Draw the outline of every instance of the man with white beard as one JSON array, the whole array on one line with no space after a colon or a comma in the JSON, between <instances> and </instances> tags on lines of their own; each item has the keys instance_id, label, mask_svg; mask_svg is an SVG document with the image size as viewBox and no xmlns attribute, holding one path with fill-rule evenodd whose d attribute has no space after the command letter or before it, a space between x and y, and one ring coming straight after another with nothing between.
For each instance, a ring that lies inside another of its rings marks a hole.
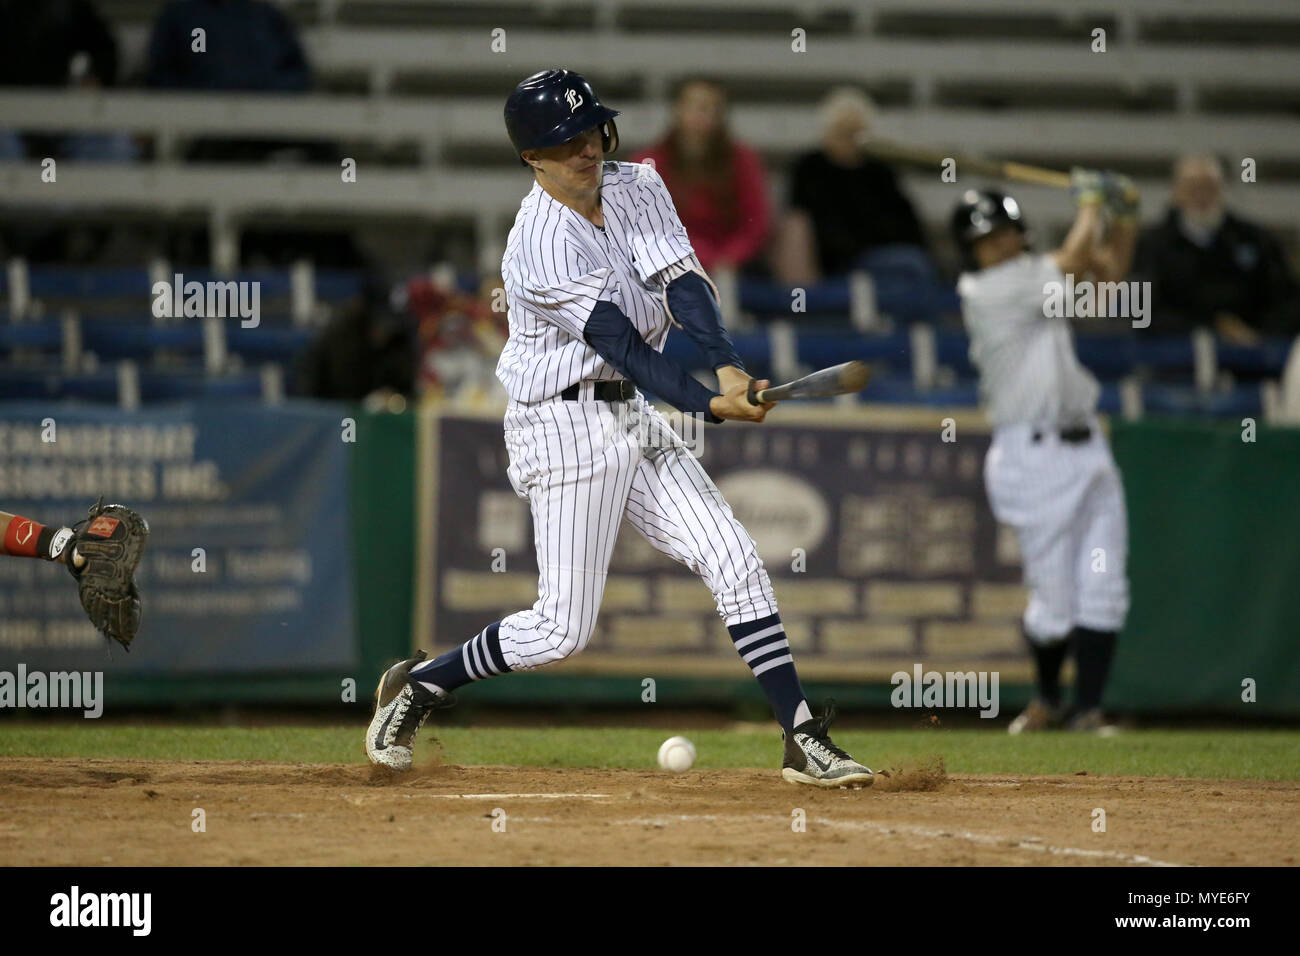
<instances>
[{"instance_id":1,"label":"man with white beard","mask_svg":"<svg viewBox=\"0 0 1300 956\"><path fill-rule=\"evenodd\" d=\"M1208 327L1227 343L1250 345L1269 335L1289 336L1300 333L1300 294L1278 242L1263 228L1240 217L1226 208L1224 171L1216 157L1193 153L1180 158L1175 165L1170 208L1162 222L1145 230L1139 241L1135 269L1137 277L1152 281L1153 329L1157 334L1187 333L1194 327Z\"/></svg>"}]
</instances>

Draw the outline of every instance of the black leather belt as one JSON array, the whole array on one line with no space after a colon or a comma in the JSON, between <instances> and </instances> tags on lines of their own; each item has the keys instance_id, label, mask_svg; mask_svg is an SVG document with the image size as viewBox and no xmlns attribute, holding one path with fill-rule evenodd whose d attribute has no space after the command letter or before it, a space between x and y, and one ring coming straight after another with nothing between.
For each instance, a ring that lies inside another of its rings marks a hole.
<instances>
[{"instance_id":1,"label":"black leather belt","mask_svg":"<svg viewBox=\"0 0 1300 956\"><path fill-rule=\"evenodd\" d=\"M599 401L613 402L630 400L635 394L636 390L635 384L627 380L618 381L599 381L594 383L592 398ZM581 383L565 388L560 394L561 399L568 401L576 401L580 399Z\"/></svg>"},{"instance_id":2,"label":"black leather belt","mask_svg":"<svg viewBox=\"0 0 1300 956\"><path fill-rule=\"evenodd\" d=\"M1060 429L1057 433L1060 440L1065 443L1076 444L1087 442L1091 437L1092 432L1089 426L1084 425ZM1035 430L1031 436L1034 443L1040 442L1044 434L1042 430Z\"/></svg>"}]
</instances>

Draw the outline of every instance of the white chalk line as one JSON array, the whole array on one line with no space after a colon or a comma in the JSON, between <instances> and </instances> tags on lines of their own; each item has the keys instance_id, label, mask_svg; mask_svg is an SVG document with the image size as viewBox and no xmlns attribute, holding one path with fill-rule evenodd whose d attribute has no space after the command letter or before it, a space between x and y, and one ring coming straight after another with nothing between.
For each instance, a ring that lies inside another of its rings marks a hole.
<instances>
[{"instance_id":1,"label":"white chalk line","mask_svg":"<svg viewBox=\"0 0 1300 956\"><path fill-rule=\"evenodd\" d=\"M440 794L406 793L401 795L406 798L488 800L505 799L602 799L607 798L611 795L600 793L560 793L547 792L543 793L511 793L489 794Z\"/></svg>"},{"instance_id":2,"label":"white chalk line","mask_svg":"<svg viewBox=\"0 0 1300 956\"><path fill-rule=\"evenodd\" d=\"M1127 854L1116 851L1060 846L1045 843L1039 838L1018 838L965 831L936 829L906 824L887 824L870 821L844 821L815 818L810 818L807 823L842 829L866 830L887 835L907 835L931 839L958 839L982 845L1002 848L1033 851L1053 855L1105 859L1123 863L1156 867L1176 867L1184 864L1158 860L1141 854ZM624 825L662 826L672 823L693 821L732 822L747 819L767 823L778 822L788 825L790 821L785 817L754 814L746 815L683 814L678 815L617 820L611 822Z\"/></svg>"}]
</instances>

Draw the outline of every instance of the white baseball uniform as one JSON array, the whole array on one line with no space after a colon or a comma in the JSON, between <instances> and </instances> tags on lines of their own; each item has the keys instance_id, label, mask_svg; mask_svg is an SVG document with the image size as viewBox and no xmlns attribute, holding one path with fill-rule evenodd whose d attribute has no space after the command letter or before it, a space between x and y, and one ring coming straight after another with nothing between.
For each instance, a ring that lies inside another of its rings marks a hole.
<instances>
[{"instance_id":1,"label":"white baseball uniform","mask_svg":"<svg viewBox=\"0 0 1300 956\"><path fill-rule=\"evenodd\" d=\"M598 299L616 304L650 345L661 352L671 324L662 298L665 281L698 264L663 181L650 165L605 161L602 172L603 229L534 185L523 201L508 239L502 267L509 313L509 337L496 371L510 398L503 426L512 488L532 506L540 595L532 608L504 617L498 632L502 653L510 669L539 667L583 650L594 629L616 536L625 519L655 547L697 572L713 592L718 611L728 626L778 613L769 578L752 540L703 469L665 419L637 392L629 402L595 401L592 382L623 378L584 340L583 328ZM579 400L564 400L559 393L578 384ZM768 666L790 661L788 653Z\"/></svg>"},{"instance_id":2,"label":"white baseball uniform","mask_svg":"<svg viewBox=\"0 0 1300 956\"><path fill-rule=\"evenodd\" d=\"M1042 644L1063 638L1076 626L1114 633L1122 629L1128 608L1127 555L1127 519L1121 477L1095 413L1100 388L1092 375L1077 360L1067 319L1045 316L1043 305L1049 283L1064 283L1064 275L1051 255L1025 253L989 268L961 275L958 284L965 324L971 340L970 356L979 371L981 395L994 431L983 474L994 516L1017 531L1030 599L1023 618L1028 637ZM1076 440L1085 428L1091 433L1083 440Z\"/></svg>"}]
</instances>

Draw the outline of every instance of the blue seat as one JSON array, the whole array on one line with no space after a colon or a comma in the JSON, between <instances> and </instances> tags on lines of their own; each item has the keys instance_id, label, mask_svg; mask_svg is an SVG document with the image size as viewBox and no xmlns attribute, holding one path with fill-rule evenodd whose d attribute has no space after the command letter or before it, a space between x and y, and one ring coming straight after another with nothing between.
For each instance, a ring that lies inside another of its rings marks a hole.
<instances>
[{"instance_id":1,"label":"blue seat","mask_svg":"<svg viewBox=\"0 0 1300 956\"><path fill-rule=\"evenodd\" d=\"M80 373L69 375L56 368L17 368L0 365L0 399L54 400L69 399L98 402L117 402L117 377L114 369L105 369L90 373Z\"/></svg>"},{"instance_id":2,"label":"blue seat","mask_svg":"<svg viewBox=\"0 0 1300 956\"><path fill-rule=\"evenodd\" d=\"M141 267L124 268L71 266L33 266L28 269L29 291L34 298L137 298L147 301L152 295L148 270Z\"/></svg>"},{"instance_id":3,"label":"blue seat","mask_svg":"<svg viewBox=\"0 0 1300 956\"><path fill-rule=\"evenodd\" d=\"M936 356L938 364L952 368L961 378L971 378L976 376L976 371L969 357L970 338L964 333L949 331L937 331L935 337Z\"/></svg>"},{"instance_id":4,"label":"blue seat","mask_svg":"<svg viewBox=\"0 0 1300 956\"><path fill-rule=\"evenodd\" d=\"M142 371L140 377L141 401L146 403L207 398L231 399L256 398L261 396L262 387L260 377L256 372L210 377L197 372L174 372Z\"/></svg>"},{"instance_id":5,"label":"blue seat","mask_svg":"<svg viewBox=\"0 0 1300 956\"><path fill-rule=\"evenodd\" d=\"M62 348L63 338L63 324L58 321L43 321L0 324L0 352L18 349L27 349L47 351L58 351Z\"/></svg>"},{"instance_id":6,"label":"blue seat","mask_svg":"<svg viewBox=\"0 0 1300 956\"><path fill-rule=\"evenodd\" d=\"M1083 335L1075 334L1075 350L1080 362L1100 379L1119 379L1132 374L1137 363L1137 346L1133 339L1126 335L1109 335L1101 334Z\"/></svg>"},{"instance_id":7,"label":"blue seat","mask_svg":"<svg viewBox=\"0 0 1300 956\"><path fill-rule=\"evenodd\" d=\"M918 389L909 377L898 375L888 375L874 378L860 395L861 401L921 405L937 407L972 407L978 405L978 387L976 382L969 380L959 381L953 385L925 390Z\"/></svg>"},{"instance_id":8,"label":"blue seat","mask_svg":"<svg viewBox=\"0 0 1300 956\"><path fill-rule=\"evenodd\" d=\"M343 301L360 295L364 287L364 273L358 270L326 269L318 269L315 273L315 292L317 299L327 302ZM477 291L477 279L472 287L466 291Z\"/></svg>"},{"instance_id":9,"label":"blue seat","mask_svg":"<svg viewBox=\"0 0 1300 956\"><path fill-rule=\"evenodd\" d=\"M1191 338L1187 336L1139 337L1134 340L1135 356L1135 363L1153 369L1170 370L1193 370L1195 362Z\"/></svg>"},{"instance_id":10,"label":"blue seat","mask_svg":"<svg viewBox=\"0 0 1300 956\"><path fill-rule=\"evenodd\" d=\"M227 325L227 348L233 353L252 359L288 362L309 346L315 334L312 330L293 327L273 326L261 326L254 328L244 328L237 323Z\"/></svg>"},{"instance_id":11,"label":"blue seat","mask_svg":"<svg viewBox=\"0 0 1300 956\"><path fill-rule=\"evenodd\" d=\"M163 349L200 355L203 350L203 330L199 320L186 320L160 325L146 320L122 320L93 317L82 321L82 335L83 349L105 360L150 358L155 350Z\"/></svg>"},{"instance_id":12,"label":"blue seat","mask_svg":"<svg viewBox=\"0 0 1300 956\"><path fill-rule=\"evenodd\" d=\"M1119 387L1116 383L1101 382L1100 387L1100 393L1098 403L1098 409L1101 413L1109 415L1119 415L1122 411L1122 404Z\"/></svg>"},{"instance_id":13,"label":"blue seat","mask_svg":"<svg viewBox=\"0 0 1300 956\"><path fill-rule=\"evenodd\" d=\"M1216 347L1219 366L1230 371L1280 376L1284 368L1292 347L1292 341L1288 339L1273 338L1265 340L1256 346L1233 345L1220 342Z\"/></svg>"},{"instance_id":14,"label":"blue seat","mask_svg":"<svg viewBox=\"0 0 1300 956\"><path fill-rule=\"evenodd\" d=\"M829 279L805 289L804 312L795 314L791 310L793 299L791 286L769 280L743 276L738 279L737 286L740 308L767 318L800 320L804 318L821 314L833 314L846 315L850 310L850 294L848 281L844 278Z\"/></svg>"}]
</instances>

